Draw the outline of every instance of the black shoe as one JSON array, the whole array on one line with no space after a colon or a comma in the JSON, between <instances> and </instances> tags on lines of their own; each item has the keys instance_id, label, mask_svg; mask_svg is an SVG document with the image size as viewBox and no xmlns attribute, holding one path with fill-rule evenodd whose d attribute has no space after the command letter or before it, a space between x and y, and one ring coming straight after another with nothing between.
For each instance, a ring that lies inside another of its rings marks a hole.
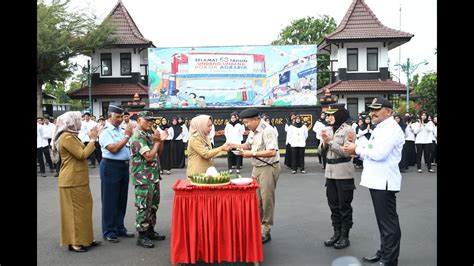
<instances>
[{"instance_id":1,"label":"black shoe","mask_svg":"<svg viewBox=\"0 0 474 266\"><path fill-rule=\"evenodd\" d=\"M301 174L306 174L306 171L305 170L301 170Z\"/></svg>"},{"instance_id":2,"label":"black shoe","mask_svg":"<svg viewBox=\"0 0 474 266\"><path fill-rule=\"evenodd\" d=\"M116 237L118 236L108 236L103 239L105 240L112 243L118 243L120 240Z\"/></svg>"},{"instance_id":3,"label":"black shoe","mask_svg":"<svg viewBox=\"0 0 474 266\"><path fill-rule=\"evenodd\" d=\"M263 237L262 235L262 242L263 244L270 241L271 240L271 236L269 232L267 235L266 233Z\"/></svg>"},{"instance_id":4,"label":"black shoe","mask_svg":"<svg viewBox=\"0 0 474 266\"><path fill-rule=\"evenodd\" d=\"M293 171L290 173L295 174L298 172L296 170L291 170Z\"/></svg>"},{"instance_id":5,"label":"black shoe","mask_svg":"<svg viewBox=\"0 0 474 266\"><path fill-rule=\"evenodd\" d=\"M339 228L334 228L334 235L329 239L324 241L324 245L327 246L332 246L338 241L341 236L341 229Z\"/></svg>"},{"instance_id":6,"label":"black shoe","mask_svg":"<svg viewBox=\"0 0 474 266\"><path fill-rule=\"evenodd\" d=\"M72 246L73 245L68 245L68 247L69 251L80 252L87 252L87 249L83 246L82 245L77 249Z\"/></svg>"},{"instance_id":7,"label":"black shoe","mask_svg":"<svg viewBox=\"0 0 474 266\"><path fill-rule=\"evenodd\" d=\"M48 177L47 176L44 172L40 174L42 175L40 176L44 177Z\"/></svg>"},{"instance_id":8,"label":"black shoe","mask_svg":"<svg viewBox=\"0 0 474 266\"><path fill-rule=\"evenodd\" d=\"M136 244L140 246L142 246L146 248L154 248L154 243L146 236L142 237L139 237Z\"/></svg>"},{"instance_id":9,"label":"black shoe","mask_svg":"<svg viewBox=\"0 0 474 266\"><path fill-rule=\"evenodd\" d=\"M403 169L398 170L401 172L399 173L406 173L406 171L407 170Z\"/></svg>"},{"instance_id":10,"label":"black shoe","mask_svg":"<svg viewBox=\"0 0 474 266\"><path fill-rule=\"evenodd\" d=\"M135 237L135 234L130 232L126 232L117 236L122 237L131 238Z\"/></svg>"},{"instance_id":11,"label":"black shoe","mask_svg":"<svg viewBox=\"0 0 474 266\"><path fill-rule=\"evenodd\" d=\"M147 233L148 238L152 240L154 240L161 241L166 239L166 236L165 235L161 235L153 230L149 230Z\"/></svg>"},{"instance_id":12,"label":"black shoe","mask_svg":"<svg viewBox=\"0 0 474 266\"><path fill-rule=\"evenodd\" d=\"M58 177L59 175L59 173L55 173L54 177Z\"/></svg>"},{"instance_id":13,"label":"black shoe","mask_svg":"<svg viewBox=\"0 0 474 266\"><path fill-rule=\"evenodd\" d=\"M91 168L96 168L96 166L95 165L91 165Z\"/></svg>"},{"instance_id":14,"label":"black shoe","mask_svg":"<svg viewBox=\"0 0 474 266\"><path fill-rule=\"evenodd\" d=\"M372 262L370 263L378 262L380 259L380 255L379 257L376 253L375 255L363 257L363 260L367 262Z\"/></svg>"},{"instance_id":15,"label":"black shoe","mask_svg":"<svg viewBox=\"0 0 474 266\"><path fill-rule=\"evenodd\" d=\"M334 242L334 248L337 249L342 249L348 247L350 244L349 238L347 237L342 236L335 244Z\"/></svg>"},{"instance_id":16,"label":"black shoe","mask_svg":"<svg viewBox=\"0 0 474 266\"><path fill-rule=\"evenodd\" d=\"M89 245L91 247L98 246L102 244L102 242L97 240L93 240Z\"/></svg>"}]
</instances>

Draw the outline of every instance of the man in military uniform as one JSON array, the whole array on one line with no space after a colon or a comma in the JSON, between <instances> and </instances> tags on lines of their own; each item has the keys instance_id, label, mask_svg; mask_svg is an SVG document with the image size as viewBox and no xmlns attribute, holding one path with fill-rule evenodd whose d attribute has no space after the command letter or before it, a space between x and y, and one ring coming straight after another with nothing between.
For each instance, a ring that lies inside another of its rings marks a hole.
<instances>
[{"instance_id":1,"label":"man in military uniform","mask_svg":"<svg viewBox=\"0 0 474 266\"><path fill-rule=\"evenodd\" d=\"M118 237L134 237L133 233L128 232L124 225L124 219L126 211L128 194L130 149L126 145L132 133L132 128L130 124L125 130L119 128L122 120L123 109L111 104L108 109L108 119L99 136L99 141L102 152L102 159L100 163L101 194L102 206L102 233L105 240L114 243L120 242Z\"/></svg>"},{"instance_id":2,"label":"man in military uniform","mask_svg":"<svg viewBox=\"0 0 474 266\"><path fill-rule=\"evenodd\" d=\"M130 139L130 148L132 165L130 176L135 189L135 206L137 207L136 220L136 228L139 234L137 244L146 248L154 248L154 243L150 240L164 240L166 237L154 231L154 226L156 223L156 213L158 209L160 198L160 180L158 159L158 155L163 149L163 142L168 135L167 130L160 133L152 128L152 124L154 120L152 112L147 111L138 112L138 118L137 123L138 127Z\"/></svg>"},{"instance_id":3,"label":"man in military uniform","mask_svg":"<svg viewBox=\"0 0 474 266\"><path fill-rule=\"evenodd\" d=\"M384 265L398 265L398 259L400 248L401 231L399 223L399 218L396 209L396 193L400 191L401 185L401 176L398 165L401 159L401 154L405 140L405 135L403 131L394 119L392 115L392 104L386 99L382 97L376 97L369 107L371 110L370 114L373 122L376 126L372 133L369 141L366 146L358 146L355 144L346 144L343 150L347 153L360 156L363 161L364 168L362 172L360 185L369 188L370 193L380 234L381 243L380 248L375 255L363 257L363 261L374 262L380 261Z\"/></svg>"},{"instance_id":4,"label":"man in military uniform","mask_svg":"<svg viewBox=\"0 0 474 266\"><path fill-rule=\"evenodd\" d=\"M350 245L349 236L349 231L353 224L351 203L353 199L353 190L355 189L354 178L354 166L350 155L342 151L344 144L355 141L355 131L348 122L350 119L349 112L345 109L344 104L331 104L325 112L329 117L329 127L324 128L321 132L322 146L323 151L327 152L327 163L325 171L326 183L326 193L329 207L331 211L331 215L332 225L334 229L334 235L323 243L327 246L333 246L337 249L345 248Z\"/></svg>"},{"instance_id":5,"label":"man in military uniform","mask_svg":"<svg viewBox=\"0 0 474 266\"><path fill-rule=\"evenodd\" d=\"M275 204L275 190L281 169L279 162L280 156L278 150L278 143L275 131L269 124L259 117L259 111L254 108L249 108L242 111L239 115L242 119L243 124L251 130L245 143L241 144L232 144L232 148L238 148L243 149L242 154L243 158L252 158L252 166L253 164L252 176L256 178L260 186L257 190L257 197L259 202L261 222L262 238L262 242L265 243L271 240L270 232L273 225L274 210Z\"/></svg>"}]
</instances>

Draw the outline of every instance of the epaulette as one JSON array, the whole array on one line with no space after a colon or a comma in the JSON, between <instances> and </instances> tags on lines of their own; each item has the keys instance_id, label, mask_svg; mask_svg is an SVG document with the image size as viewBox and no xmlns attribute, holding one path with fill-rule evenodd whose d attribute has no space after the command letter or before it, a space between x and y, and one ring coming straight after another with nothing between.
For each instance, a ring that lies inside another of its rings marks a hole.
<instances>
[{"instance_id":1,"label":"epaulette","mask_svg":"<svg viewBox=\"0 0 474 266\"><path fill-rule=\"evenodd\" d=\"M262 122L261 128L264 129L267 127L265 123L264 125Z\"/></svg>"}]
</instances>

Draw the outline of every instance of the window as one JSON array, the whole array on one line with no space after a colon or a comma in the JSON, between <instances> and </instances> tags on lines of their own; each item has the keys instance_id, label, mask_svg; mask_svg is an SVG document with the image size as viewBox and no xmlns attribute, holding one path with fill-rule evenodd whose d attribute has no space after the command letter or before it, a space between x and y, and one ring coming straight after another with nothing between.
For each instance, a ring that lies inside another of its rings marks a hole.
<instances>
[{"instance_id":1,"label":"window","mask_svg":"<svg viewBox=\"0 0 474 266\"><path fill-rule=\"evenodd\" d=\"M121 53L120 56L121 75L131 75L131 53Z\"/></svg>"},{"instance_id":2,"label":"window","mask_svg":"<svg viewBox=\"0 0 474 266\"><path fill-rule=\"evenodd\" d=\"M348 48L347 51L347 71L358 71L358 49L356 48Z\"/></svg>"},{"instance_id":3,"label":"window","mask_svg":"<svg viewBox=\"0 0 474 266\"><path fill-rule=\"evenodd\" d=\"M112 76L112 58L111 53L102 53L101 56L101 75L104 76Z\"/></svg>"},{"instance_id":4,"label":"window","mask_svg":"<svg viewBox=\"0 0 474 266\"><path fill-rule=\"evenodd\" d=\"M377 71L378 69L378 48L367 48L367 71Z\"/></svg>"},{"instance_id":5,"label":"window","mask_svg":"<svg viewBox=\"0 0 474 266\"><path fill-rule=\"evenodd\" d=\"M352 119L353 120L357 120L358 116L358 98L347 98L347 109L349 112L350 116Z\"/></svg>"}]
</instances>

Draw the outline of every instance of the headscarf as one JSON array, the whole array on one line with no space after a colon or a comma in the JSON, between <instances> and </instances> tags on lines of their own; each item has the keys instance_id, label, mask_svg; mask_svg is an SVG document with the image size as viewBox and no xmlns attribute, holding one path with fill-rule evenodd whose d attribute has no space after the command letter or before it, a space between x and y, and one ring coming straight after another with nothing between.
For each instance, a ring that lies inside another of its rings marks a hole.
<instances>
[{"instance_id":1,"label":"headscarf","mask_svg":"<svg viewBox=\"0 0 474 266\"><path fill-rule=\"evenodd\" d=\"M296 115L295 120L293 124L293 126L298 127L296 128L301 128L303 124L303 123L302 119L300 115ZM298 117L300 121L299 123L297 122L296 121Z\"/></svg>"},{"instance_id":2,"label":"headscarf","mask_svg":"<svg viewBox=\"0 0 474 266\"><path fill-rule=\"evenodd\" d=\"M235 126L238 122L239 124L238 114L237 116L236 112L232 112L234 113L231 113L230 117L234 116L235 117L235 121L232 122L231 118L230 120L229 118L229 122L227 122L233 126Z\"/></svg>"},{"instance_id":3,"label":"headscarf","mask_svg":"<svg viewBox=\"0 0 474 266\"><path fill-rule=\"evenodd\" d=\"M199 115L195 117L190 121L190 127L189 132L191 136L195 133L198 133L204 140L211 147L211 143L209 137L208 139L207 130L207 124L210 118L212 121L212 117L208 115Z\"/></svg>"},{"instance_id":4,"label":"headscarf","mask_svg":"<svg viewBox=\"0 0 474 266\"><path fill-rule=\"evenodd\" d=\"M173 140L177 140L176 139L182 132L182 127L178 121L178 118L177 117L173 117L171 121L176 120L176 125L172 124L174 123L172 121L171 123L174 133L174 135Z\"/></svg>"},{"instance_id":5,"label":"headscarf","mask_svg":"<svg viewBox=\"0 0 474 266\"><path fill-rule=\"evenodd\" d=\"M394 117L394 118L398 117L400 120L400 122L398 123L402 130L405 131L406 125L404 121L404 119L402 119L402 118L399 114L395 114Z\"/></svg>"},{"instance_id":6,"label":"headscarf","mask_svg":"<svg viewBox=\"0 0 474 266\"><path fill-rule=\"evenodd\" d=\"M163 116L162 120L160 122L159 127L163 130L164 130L170 127L170 124L168 119L164 117ZM166 120L166 124L161 123L163 122L163 117L165 120Z\"/></svg>"},{"instance_id":7,"label":"headscarf","mask_svg":"<svg viewBox=\"0 0 474 266\"><path fill-rule=\"evenodd\" d=\"M59 162L59 143L61 135L65 132L69 132L77 136L81 128L81 113L78 111L69 111L57 117L56 123L56 127L52 140L53 144L51 148L52 152L52 161L55 163Z\"/></svg>"},{"instance_id":8,"label":"headscarf","mask_svg":"<svg viewBox=\"0 0 474 266\"><path fill-rule=\"evenodd\" d=\"M350 118L350 116L348 110L344 109L340 109L333 114L335 121L333 125L332 124L333 132L336 132L339 127Z\"/></svg>"}]
</instances>

